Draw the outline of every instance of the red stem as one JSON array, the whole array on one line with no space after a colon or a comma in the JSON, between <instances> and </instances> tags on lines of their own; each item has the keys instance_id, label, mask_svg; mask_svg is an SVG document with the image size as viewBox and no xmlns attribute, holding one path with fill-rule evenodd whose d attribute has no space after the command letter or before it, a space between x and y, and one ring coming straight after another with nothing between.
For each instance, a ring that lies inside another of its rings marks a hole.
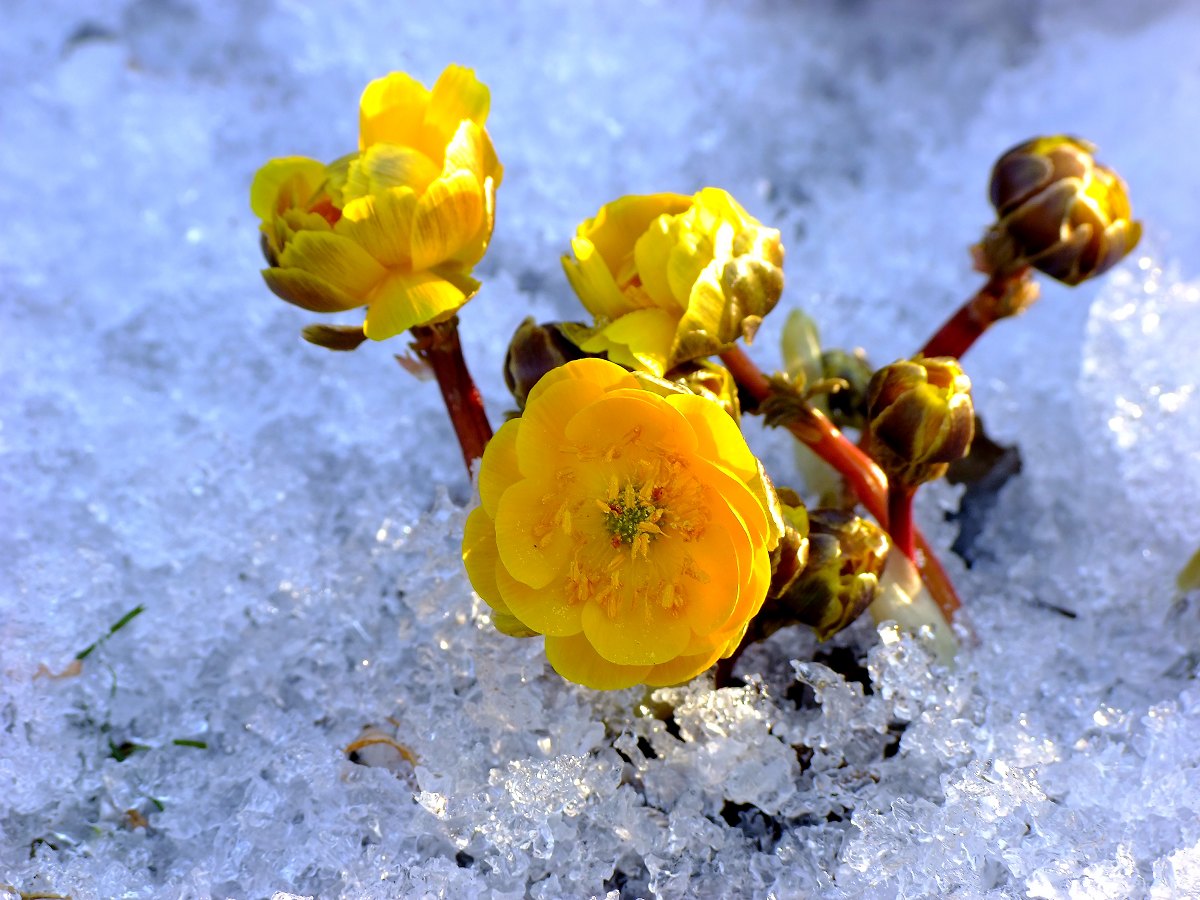
<instances>
[{"instance_id":1,"label":"red stem","mask_svg":"<svg viewBox=\"0 0 1200 900\"><path fill-rule=\"evenodd\" d=\"M871 515L886 528L890 526L888 511L888 480L877 464L850 440L819 409L809 406L803 422L796 422L788 426L793 434L839 472ZM909 521L911 531L907 549L900 547L918 568L931 595L949 622L962 604L944 569L921 532L911 524L911 515ZM765 375L739 346L721 354L721 358L739 385L761 403L771 395L770 383Z\"/></svg>"},{"instance_id":2,"label":"red stem","mask_svg":"<svg viewBox=\"0 0 1200 900\"><path fill-rule=\"evenodd\" d=\"M949 318L929 340L919 353L924 357L947 356L961 358L980 336L998 320L1022 312L1036 297L1036 292L1022 294L1023 283L1028 278L1029 268L1024 267L1017 270L991 275L986 283Z\"/></svg>"},{"instance_id":3,"label":"red stem","mask_svg":"<svg viewBox=\"0 0 1200 900\"><path fill-rule=\"evenodd\" d=\"M981 321L977 316L972 302L968 301L959 308L941 327L920 351L920 355L927 357L946 356L960 358L984 332L993 323Z\"/></svg>"},{"instance_id":4,"label":"red stem","mask_svg":"<svg viewBox=\"0 0 1200 900\"><path fill-rule=\"evenodd\" d=\"M916 561L913 518L912 511L915 492L913 488L893 482L888 490L888 530L895 546L910 559Z\"/></svg>"},{"instance_id":5,"label":"red stem","mask_svg":"<svg viewBox=\"0 0 1200 900\"><path fill-rule=\"evenodd\" d=\"M466 366L457 329L457 317L448 321L426 326L416 326L410 330L414 340L411 346L420 358L429 365L437 380L448 414L457 436L468 472L472 469L473 463L482 458L485 448L493 433L479 392Z\"/></svg>"}]
</instances>

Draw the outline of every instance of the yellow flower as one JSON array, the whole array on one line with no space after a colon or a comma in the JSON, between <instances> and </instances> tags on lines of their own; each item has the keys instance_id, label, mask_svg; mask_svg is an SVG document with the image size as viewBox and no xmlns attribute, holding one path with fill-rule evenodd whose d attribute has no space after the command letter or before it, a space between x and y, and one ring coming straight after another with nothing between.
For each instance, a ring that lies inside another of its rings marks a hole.
<instances>
[{"instance_id":1,"label":"yellow flower","mask_svg":"<svg viewBox=\"0 0 1200 900\"><path fill-rule=\"evenodd\" d=\"M674 194L627 196L602 207L597 216L581 224L572 243L574 258L564 257L563 264L573 288L595 320L595 328L577 327L567 335L587 352L605 352L612 361L660 376L679 364L719 352L741 337L751 340L764 315L774 307L781 295L783 251L778 230L765 228L724 191L708 187L692 197Z\"/></svg>"},{"instance_id":2,"label":"yellow flower","mask_svg":"<svg viewBox=\"0 0 1200 900\"><path fill-rule=\"evenodd\" d=\"M689 394L661 396L642 389L632 375L609 361L591 358L569 362L545 375L531 391L523 417L506 422L488 445L478 478L482 505L467 518L463 546L464 563L475 590L493 609L497 628L513 635L544 634L548 661L564 678L595 688L612 689L638 684L665 685L687 681L733 650L764 598L772 574L769 553L779 539L780 525L771 488L733 420L714 402Z\"/></svg>"},{"instance_id":3,"label":"yellow flower","mask_svg":"<svg viewBox=\"0 0 1200 900\"><path fill-rule=\"evenodd\" d=\"M328 166L310 158L288 157L269 161L256 175L251 190L251 207L262 221L263 246L270 267L262 272L270 289L286 301L316 312L335 312L366 306L365 335L378 341L413 327L449 319L480 287L469 273L486 249L494 222L494 196L503 174L484 126L489 107L489 92L471 70L451 64L429 90L406 74L394 73L370 83L361 98L359 151Z\"/></svg>"}]
</instances>

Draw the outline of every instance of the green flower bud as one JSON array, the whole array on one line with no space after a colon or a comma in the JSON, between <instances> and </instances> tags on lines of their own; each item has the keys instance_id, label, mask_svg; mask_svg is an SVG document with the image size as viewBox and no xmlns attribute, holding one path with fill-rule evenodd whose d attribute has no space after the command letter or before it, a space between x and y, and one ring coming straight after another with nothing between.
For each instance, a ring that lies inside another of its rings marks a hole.
<instances>
[{"instance_id":1,"label":"green flower bud","mask_svg":"<svg viewBox=\"0 0 1200 900\"><path fill-rule=\"evenodd\" d=\"M1093 160L1094 145L1070 136L1060 135L1033 139L1010 149L997 160L991 175L990 198L1000 219L986 234L981 248L983 259L993 272L1031 266L1071 286L1110 269L1136 246L1141 236L1141 223L1132 220L1126 185L1115 172Z\"/></svg>"},{"instance_id":2,"label":"green flower bud","mask_svg":"<svg viewBox=\"0 0 1200 900\"><path fill-rule=\"evenodd\" d=\"M966 455L974 434L974 412L970 394L971 382L953 357L918 358L911 361L902 360L882 368L872 377L867 390L867 427L869 452L892 480L911 487L943 476L949 463Z\"/></svg>"},{"instance_id":3,"label":"green flower bud","mask_svg":"<svg viewBox=\"0 0 1200 900\"><path fill-rule=\"evenodd\" d=\"M889 549L889 541L883 530L875 523L841 510L819 509L808 513L807 563L803 571L776 600L768 601L763 611L782 625L800 623L811 626L820 640L825 640L852 623L874 600Z\"/></svg>"},{"instance_id":4,"label":"green flower bud","mask_svg":"<svg viewBox=\"0 0 1200 900\"><path fill-rule=\"evenodd\" d=\"M868 385L873 373L864 353L860 350L852 353L837 349L831 349L821 354L822 378L830 380L837 380L845 383L840 389L829 393L826 399L830 417L839 428L849 427L859 429L864 427Z\"/></svg>"},{"instance_id":5,"label":"green flower bud","mask_svg":"<svg viewBox=\"0 0 1200 900\"><path fill-rule=\"evenodd\" d=\"M517 403L518 409L523 411L527 396L537 382L549 371L569 361L596 355L584 352L565 337L560 323L550 323L536 324L530 316L519 325L510 342L504 362L504 378L507 386Z\"/></svg>"}]
</instances>

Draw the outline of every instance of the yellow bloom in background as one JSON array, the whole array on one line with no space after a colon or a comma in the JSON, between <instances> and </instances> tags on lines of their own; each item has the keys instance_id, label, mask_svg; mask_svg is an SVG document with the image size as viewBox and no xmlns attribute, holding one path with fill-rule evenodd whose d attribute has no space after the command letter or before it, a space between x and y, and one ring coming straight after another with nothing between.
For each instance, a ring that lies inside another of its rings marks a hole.
<instances>
[{"instance_id":1,"label":"yellow bloom in background","mask_svg":"<svg viewBox=\"0 0 1200 900\"><path fill-rule=\"evenodd\" d=\"M596 217L581 224L572 243L573 257L564 257L563 264L573 288L596 322L593 328L574 327L567 336L587 352L606 353L612 361L660 376L679 364L719 352L741 337L751 340L764 315L777 304L783 288L783 251L778 230L763 227L724 190L708 187L692 197L675 194L627 196L604 206Z\"/></svg>"},{"instance_id":2,"label":"yellow bloom in background","mask_svg":"<svg viewBox=\"0 0 1200 900\"><path fill-rule=\"evenodd\" d=\"M716 403L688 393L661 396L639 388L639 382L619 366L601 359L581 359L552 370L531 390L523 416L505 423L487 447L479 475L481 505L467 519L463 547L464 563L475 590L493 609L497 628L513 635L544 634L547 659L564 678L595 688L612 689L638 684L665 685L688 681L734 649L763 601L771 576L769 552L779 540L780 524L774 493L732 419Z\"/></svg>"},{"instance_id":3,"label":"yellow bloom in background","mask_svg":"<svg viewBox=\"0 0 1200 900\"><path fill-rule=\"evenodd\" d=\"M416 326L449 319L480 287L469 273L485 252L493 229L495 192L503 173L484 126L491 95L470 69L451 64L430 90L404 73L394 73L370 83L361 98L359 151L328 166L310 158L290 157L269 161L256 175L251 190L251 208L261 218L264 249L270 267L262 272L270 289L286 301L316 312L338 312L366 305L365 336L380 341Z\"/></svg>"}]
</instances>

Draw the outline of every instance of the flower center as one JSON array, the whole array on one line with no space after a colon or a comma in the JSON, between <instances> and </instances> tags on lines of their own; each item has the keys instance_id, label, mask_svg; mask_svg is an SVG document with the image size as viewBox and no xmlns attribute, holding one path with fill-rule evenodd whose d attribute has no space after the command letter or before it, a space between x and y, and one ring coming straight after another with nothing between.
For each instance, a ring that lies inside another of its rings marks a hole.
<instances>
[{"instance_id":1,"label":"flower center","mask_svg":"<svg viewBox=\"0 0 1200 900\"><path fill-rule=\"evenodd\" d=\"M640 486L628 481L622 489L615 481L610 485L607 500L597 501L603 513L605 525L611 537L611 544L614 549L629 543L634 555L645 555L652 539L663 532L658 524L666 513L665 507L659 505L664 490L647 482Z\"/></svg>"}]
</instances>

